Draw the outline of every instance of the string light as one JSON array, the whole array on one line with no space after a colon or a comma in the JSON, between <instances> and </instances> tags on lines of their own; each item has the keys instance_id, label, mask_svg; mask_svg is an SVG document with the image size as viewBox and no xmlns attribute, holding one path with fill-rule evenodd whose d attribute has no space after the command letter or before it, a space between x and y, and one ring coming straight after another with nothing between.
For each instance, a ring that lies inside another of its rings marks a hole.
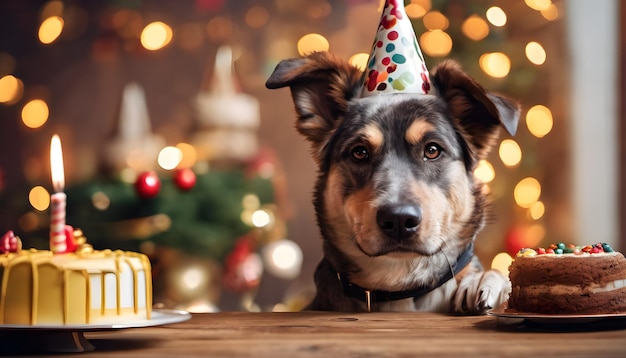
<instances>
[{"instance_id":1,"label":"string light","mask_svg":"<svg viewBox=\"0 0 626 358\"><path fill-rule=\"evenodd\" d=\"M34 129L38 128L42 126L47 122L49 114L49 110L46 102L40 99L33 99L24 105L24 106L21 112L22 123L29 128Z\"/></svg>"},{"instance_id":2,"label":"string light","mask_svg":"<svg viewBox=\"0 0 626 358\"><path fill-rule=\"evenodd\" d=\"M544 216L545 210L545 206L542 201L537 201L531 205L529 209L529 213L530 217L534 220L537 220Z\"/></svg>"},{"instance_id":3,"label":"string light","mask_svg":"<svg viewBox=\"0 0 626 358\"><path fill-rule=\"evenodd\" d=\"M159 152L158 157L158 163L160 167L166 170L171 170L177 167L181 162L183 157L183 153L178 147L169 146L164 148Z\"/></svg>"},{"instance_id":4,"label":"string light","mask_svg":"<svg viewBox=\"0 0 626 358\"><path fill-rule=\"evenodd\" d=\"M64 21L61 17L57 16L51 16L44 20L41 24L38 31L38 37L40 42L44 44L50 44L56 40L61 34L63 30L64 25Z\"/></svg>"},{"instance_id":5,"label":"string light","mask_svg":"<svg viewBox=\"0 0 626 358\"><path fill-rule=\"evenodd\" d=\"M547 9L543 10L540 11L541 15L546 19L550 21L552 21L556 20L559 16L559 12L557 7L555 4L551 4Z\"/></svg>"},{"instance_id":6,"label":"string light","mask_svg":"<svg viewBox=\"0 0 626 358\"><path fill-rule=\"evenodd\" d=\"M157 21L149 24L143 29L140 36L140 40L143 47L148 50L154 51L162 48L166 46L171 41L173 34L171 28L166 24L162 22Z\"/></svg>"},{"instance_id":7,"label":"string light","mask_svg":"<svg viewBox=\"0 0 626 358\"><path fill-rule=\"evenodd\" d=\"M526 117L526 123L528 128L532 135L536 137L541 138L548 134L551 130L553 126L553 120L552 113L548 107L541 105L535 105L528 110Z\"/></svg>"},{"instance_id":8,"label":"string light","mask_svg":"<svg viewBox=\"0 0 626 358\"><path fill-rule=\"evenodd\" d=\"M297 46L298 52L301 56L305 56L313 52L324 51L329 51L329 43L327 39L323 36L319 34L315 33L311 33L303 36L298 40Z\"/></svg>"},{"instance_id":9,"label":"string light","mask_svg":"<svg viewBox=\"0 0 626 358\"><path fill-rule=\"evenodd\" d=\"M441 30L434 30L423 33L420 37L420 44L423 51L428 55L434 57L443 57L449 54L452 48L452 38L445 32Z\"/></svg>"},{"instance_id":10,"label":"string light","mask_svg":"<svg viewBox=\"0 0 626 358\"><path fill-rule=\"evenodd\" d=\"M424 25L427 29L432 30L446 30L449 25L449 21L447 17L438 11L432 11L423 16L423 21Z\"/></svg>"},{"instance_id":11,"label":"string light","mask_svg":"<svg viewBox=\"0 0 626 358\"><path fill-rule=\"evenodd\" d=\"M484 183L488 183L494 180L495 176L495 171L491 163L486 160L480 160L477 166L474 171L474 176L480 180Z\"/></svg>"},{"instance_id":12,"label":"string light","mask_svg":"<svg viewBox=\"0 0 626 358\"><path fill-rule=\"evenodd\" d=\"M32 207L39 211L43 211L47 210L50 204L50 195L48 191L44 187L40 186L34 186L29 192L29 202Z\"/></svg>"},{"instance_id":13,"label":"string light","mask_svg":"<svg viewBox=\"0 0 626 358\"><path fill-rule=\"evenodd\" d=\"M489 27L485 20L480 17L476 15L471 15L463 22L461 28L464 35L471 39L475 41L479 41L483 39L488 36L489 32Z\"/></svg>"},{"instance_id":14,"label":"string light","mask_svg":"<svg viewBox=\"0 0 626 358\"><path fill-rule=\"evenodd\" d=\"M514 198L517 205L524 208L529 208L536 202L537 202L541 194L541 186L537 179L531 177L527 177L518 182L514 189Z\"/></svg>"},{"instance_id":15,"label":"string light","mask_svg":"<svg viewBox=\"0 0 626 358\"><path fill-rule=\"evenodd\" d=\"M8 104L12 104L18 101L21 97L23 90L23 84L21 80L12 75L7 75L0 78L0 103Z\"/></svg>"},{"instance_id":16,"label":"string light","mask_svg":"<svg viewBox=\"0 0 626 358\"><path fill-rule=\"evenodd\" d=\"M479 64L481 69L488 75L495 78L502 78L507 76L509 72L511 67L511 63L509 58L505 54L498 52L488 53L482 55L479 60Z\"/></svg>"},{"instance_id":17,"label":"string light","mask_svg":"<svg viewBox=\"0 0 626 358\"><path fill-rule=\"evenodd\" d=\"M532 9L539 11L546 10L552 5L552 4L551 0L524 0L526 5Z\"/></svg>"},{"instance_id":18,"label":"string light","mask_svg":"<svg viewBox=\"0 0 626 358\"><path fill-rule=\"evenodd\" d=\"M415 19L423 17L427 12L425 8L420 5L415 3L411 3L411 4L406 5L405 10L408 16Z\"/></svg>"},{"instance_id":19,"label":"string light","mask_svg":"<svg viewBox=\"0 0 626 358\"><path fill-rule=\"evenodd\" d=\"M511 139L506 139L501 142L499 149L499 156L504 165L508 167L512 167L517 165L520 163L522 156L522 152L520 147L518 143Z\"/></svg>"},{"instance_id":20,"label":"string light","mask_svg":"<svg viewBox=\"0 0 626 358\"><path fill-rule=\"evenodd\" d=\"M352 65L358 68L362 71L366 68L368 59L369 59L369 54L365 53L357 53L350 57L349 62Z\"/></svg>"},{"instance_id":21,"label":"string light","mask_svg":"<svg viewBox=\"0 0 626 358\"><path fill-rule=\"evenodd\" d=\"M493 25L497 27L501 27L505 25L507 21L507 15L500 7L494 6L487 9L486 14L487 20Z\"/></svg>"},{"instance_id":22,"label":"string light","mask_svg":"<svg viewBox=\"0 0 626 358\"><path fill-rule=\"evenodd\" d=\"M525 52L526 56L530 62L536 65L541 65L545 63L547 55L545 50L542 45L536 42L529 42L525 48Z\"/></svg>"}]
</instances>

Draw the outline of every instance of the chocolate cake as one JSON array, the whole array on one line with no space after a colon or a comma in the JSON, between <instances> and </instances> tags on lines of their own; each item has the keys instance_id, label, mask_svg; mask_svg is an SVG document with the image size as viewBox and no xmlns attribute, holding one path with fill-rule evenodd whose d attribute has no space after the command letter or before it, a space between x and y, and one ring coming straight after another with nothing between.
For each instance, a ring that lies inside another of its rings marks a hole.
<instances>
[{"instance_id":1,"label":"chocolate cake","mask_svg":"<svg viewBox=\"0 0 626 358\"><path fill-rule=\"evenodd\" d=\"M597 314L626 313L626 259L622 253L615 252L606 244L599 244L581 247L561 244L546 248L530 249L521 249L508 270L512 288L508 303L507 311L547 314Z\"/></svg>"}]
</instances>

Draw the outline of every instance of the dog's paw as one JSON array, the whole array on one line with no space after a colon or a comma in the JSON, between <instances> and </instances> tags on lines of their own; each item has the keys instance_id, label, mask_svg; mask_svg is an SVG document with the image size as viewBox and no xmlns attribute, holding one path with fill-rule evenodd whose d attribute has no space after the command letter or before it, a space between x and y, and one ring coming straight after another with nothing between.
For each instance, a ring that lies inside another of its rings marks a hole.
<instances>
[{"instance_id":1,"label":"dog's paw","mask_svg":"<svg viewBox=\"0 0 626 358\"><path fill-rule=\"evenodd\" d=\"M463 277L458 287L452 302L452 312L459 314L483 314L488 310L499 306L507 299L510 292L510 282L503 274L495 270L488 270L486 271L471 273Z\"/></svg>"}]
</instances>

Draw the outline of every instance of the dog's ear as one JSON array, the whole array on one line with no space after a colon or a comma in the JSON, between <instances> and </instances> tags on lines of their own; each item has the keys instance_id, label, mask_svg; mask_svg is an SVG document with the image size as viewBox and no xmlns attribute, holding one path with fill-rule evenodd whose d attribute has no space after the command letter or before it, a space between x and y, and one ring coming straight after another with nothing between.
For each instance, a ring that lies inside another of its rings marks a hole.
<instances>
[{"instance_id":1,"label":"dog's ear","mask_svg":"<svg viewBox=\"0 0 626 358\"><path fill-rule=\"evenodd\" d=\"M509 134L514 135L516 131L520 113L520 108L518 103L499 95L485 91L477 82L464 72L456 62L447 60L437 66L431 75L432 82L435 87L437 95L444 99L453 118L457 123L474 156L472 167L481 159L485 158L498 137L499 126L503 126Z\"/></svg>"},{"instance_id":2,"label":"dog's ear","mask_svg":"<svg viewBox=\"0 0 626 358\"><path fill-rule=\"evenodd\" d=\"M280 62L266 83L266 88L273 89L289 86L290 88L297 115L296 129L310 141L317 158L320 150L345 115L348 103L357 93L362 72L347 62L339 59L326 52L315 52L305 57L285 60Z\"/></svg>"}]
</instances>

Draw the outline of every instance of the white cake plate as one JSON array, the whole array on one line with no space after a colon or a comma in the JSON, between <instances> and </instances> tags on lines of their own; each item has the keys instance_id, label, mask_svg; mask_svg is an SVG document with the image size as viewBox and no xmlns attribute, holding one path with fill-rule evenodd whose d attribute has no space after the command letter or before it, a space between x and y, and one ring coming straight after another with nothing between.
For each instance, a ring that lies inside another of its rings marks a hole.
<instances>
[{"instance_id":1,"label":"white cake plate","mask_svg":"<svg viewBox=\"0 0 626 358\"><path fill-rule=\"evenodd\" d=\"M31 341L43 350L49 352L85 352L94 350L94 346L84 337L84 332L89 332L136 328L148 327L182 322L191 318L190 313L182 310L158 309L152 309L151 318L142 320L130 321L124 323L94 324L54 325L36 325L4 324L0 326L0 334L17 335L30 338L24 341Z\"/></svg>"}]
</instances>

